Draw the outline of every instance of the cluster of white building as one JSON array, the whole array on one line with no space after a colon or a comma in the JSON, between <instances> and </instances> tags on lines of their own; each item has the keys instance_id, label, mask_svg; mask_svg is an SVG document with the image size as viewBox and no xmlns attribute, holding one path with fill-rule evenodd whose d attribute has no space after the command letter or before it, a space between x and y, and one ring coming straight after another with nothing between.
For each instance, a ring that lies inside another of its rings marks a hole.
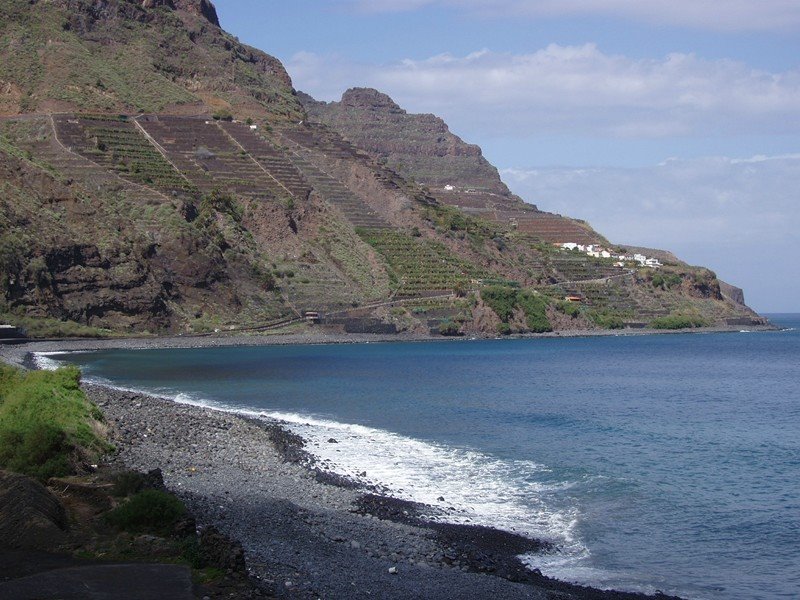
<instances>
[{"instance_id":1,"label":"cluster of white building","mask_svg":"<svg viewBox=\"0 0 800 600\"><path fill-rule=\"evenodd\" d=\"M649 258L643 254L637 253L630 255L615 254L606 248L596 244L585 245L570 242L560 244L560 248L571 251L576 250L592 257L598 258L617 259L615 266L624 267L627 262L638 262L641 266L653 268L658 268L662 266L659 260L655 258Z\"/></svg>"}]
</instances>

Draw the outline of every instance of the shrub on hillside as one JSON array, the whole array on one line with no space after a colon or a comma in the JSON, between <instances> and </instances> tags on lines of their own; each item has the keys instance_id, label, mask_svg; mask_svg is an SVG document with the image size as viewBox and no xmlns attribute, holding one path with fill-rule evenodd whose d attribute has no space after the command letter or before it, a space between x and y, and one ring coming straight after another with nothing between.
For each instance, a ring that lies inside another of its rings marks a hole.
<instances>
[{"instance_id":1,"label":"shrub on hillside","mask_svg":"<svg viewBox=\"0 0 800 600\"><path fill-rule=\"evenodd\" d=\"M652 285L657 288L668 289L681 284L683 280L679 274L675 273L659 273L657 272L652 275Z\"/></svg>"},{"instance_id":2,"label":"shrub on hillside","mask_svg":"<svg viewBox=\"0 0 800 600\"><path fill-rule=\"evenodd\" d=\"M623 318L619 315L609 311L593 311L589 313L589 318L597 325L605 329L621 329L625 327Z\"/></svg>"},{"instance_id":3,"label":"shrub on hillside","mask_svg":"<svg viewBox=\"0 0 800 600\"><path fill-rule=\"evenodd\" d=\"M525 315L528 330L538 333L552 331L552 327L546 315L546 310L548 303L547 298L528 290L521 290L508 286L488 286L481 290L481 296L483 300L497 315L503 323L508 323L512 316L515 308L521 308Z\"/></svg>"},{"instance_id":4,"label":"shrub on hillside","mask_svg":"<svg viewBox=\"0 0 800 600\"><path fill-rule=\"evenodd\" d=\"M517 293L517 303L525 314L527 327L531 332L540 333L552 331L552 327L546 314L546 309L548 305L547 301L544 297L527 290L522 290Z\"/></svg>"},{"instance_id":5,"label":"shrub on hillside","mask_svg":"<svg viewBox=\"0 0 800 600\"><path fill-rule=\"evenodd\" d=\"M216 110L213 114L213 120L229 121L233 121L233 115L230 110L225 108L221 108Z\"/></svg>"},{"instance_id":6,"label":"shrub on hillside","mask_svg":"<svg viewBox=\"0 0 800 600\"><path fill-rule=\"evenodd\" d=\"M651 323L651 327L655 329L662 329L669 330L704 327L708 326L708 322L703 318L697 315L674 314L655 319Z\"/></svg>"},{"instance_id":7,"label":"shrub on hillside","mask_svg":"<svg viewBox=\"0 0 800 600\"><path fill-rule=\"evenodd\" d=\"M441 323L438 328L439 333L444 336L457 336L462 335L459 325L452 321L448 320Z\"/></svg>"},{"instance_id":8,"label":"shrub on hillside","mask_svg":"<svg viewBox=\"0 0 800 600\"><path fill-rule=\"evenodd\" d=\"M180 519L186 514L186 507L179 499L168 493L157 490L149 489L135 494L129 500L106 515L108 522L122 530L132 532L150 531L160 533L169 533Z\"/></svg>"},{"instance_id":9,"label":"shrub on hillside","mask_svg":"<svg viewBox=\"0 0 800 600\"><path fill-rule=\"evenodd\" d=\"M73 470L70 461L70 456L75 452L75 448L68 440L64 431L52 426L44 424L35 424L30 427L21 431L9 430L0 430L0 464L3 468L45 481L50 478L64 476L70 474Z\"/></svg>"},{"instance_id":10,"label":"shrub on hillside","mask_svg":"<svg viewBox=\"0 0 800 600\"><path fill-rule=\"evenodd\" d=\"M576 318L580 313L580 307L578 304L564 300L563 300L557 303L556 308L558 311L572 318Z\"/></svg>"},{"instance_id":11,"label":"shrub on hillside","mask_svg":"<svg viewBox=\"0 0 800 600\"><path fill-rule=\"evenodd\" d=\"M517 302L517 290L511 287L499 286L487 286L481 290L481 297L486 304L492 309L502 322L508 322L512 315Z\"/></svg>"}]
</instances>

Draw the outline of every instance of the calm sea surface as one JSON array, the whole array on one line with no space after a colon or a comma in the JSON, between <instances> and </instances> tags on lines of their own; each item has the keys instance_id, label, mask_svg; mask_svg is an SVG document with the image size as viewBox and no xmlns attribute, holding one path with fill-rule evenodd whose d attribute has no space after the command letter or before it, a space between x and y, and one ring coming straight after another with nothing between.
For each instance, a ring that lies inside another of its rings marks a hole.
<instances>
[{"instance_id":1,"label":"calm sea surface","mask_svg":"<svg viewBox=\"0 0 800 600\"><path fill-rule=\"evenodd\" d=\"M309 441L309 449L332 470L384 485L395 496L453 508L451 520L491 525L554 541L560 550L547 557L526 557L526 562L553 576L598 586L675 593L692 598L800 598L800 331L556 339L98 352L51 356L41 359L81 365L87 378L204 404L280 417ZM800 329L800 315L773 315L775 324Z\"/></svg>"}]
</instances>

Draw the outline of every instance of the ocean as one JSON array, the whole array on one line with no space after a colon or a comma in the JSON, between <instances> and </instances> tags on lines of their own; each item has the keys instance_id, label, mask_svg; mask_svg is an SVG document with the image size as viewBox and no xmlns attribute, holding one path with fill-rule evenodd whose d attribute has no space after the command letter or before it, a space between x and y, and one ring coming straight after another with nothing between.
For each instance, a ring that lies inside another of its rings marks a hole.
<instances>
[{"instance_id":1,"label":"ocean","mask_svg":"<svg viewBox=\"0 0 800 600\"><path fill-rule=\"evenodd\" d=\"M523 557L527 564L557 578L594 586L652 593L657 590L699 600L800 598L800 315L771 315L784 331L544 339L150 350L118 350L40 356L43 365L74 363L83 369L85 379L211 406L281 419L308 441L308 449L328 469L379 486L393 496L445 507L450 521L488 525L552 541L558 549L549 555Z\"/></svg>"}]
</instances>

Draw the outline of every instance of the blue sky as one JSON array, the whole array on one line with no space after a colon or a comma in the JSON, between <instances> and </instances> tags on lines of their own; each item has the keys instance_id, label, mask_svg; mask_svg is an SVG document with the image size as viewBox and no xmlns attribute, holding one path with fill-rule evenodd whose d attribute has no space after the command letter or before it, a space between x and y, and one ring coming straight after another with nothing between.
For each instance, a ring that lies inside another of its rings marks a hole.
<instances>
[{"instance_id":1,"label":"blue sky","mask_svg":"<svg viewBox=\"0 0 800 600\"><path fill-rule=\"evenodd\" d=\"M800 225L800 2L793 0L334 0L275 2L258 0L216 0L223 27L246 42L283 60L297 88L323 100L335 100L350 86L373 86L387 93L410 112L432 112L444 118L456 134L481 146L513 191L541 208L586 219L613 241L669 248L691 263L708 265L729 282L744 287L749 303L759 311L800 311L800 286L795 246L800 240L794 228Z\"/></svg>"}]
</instances>

